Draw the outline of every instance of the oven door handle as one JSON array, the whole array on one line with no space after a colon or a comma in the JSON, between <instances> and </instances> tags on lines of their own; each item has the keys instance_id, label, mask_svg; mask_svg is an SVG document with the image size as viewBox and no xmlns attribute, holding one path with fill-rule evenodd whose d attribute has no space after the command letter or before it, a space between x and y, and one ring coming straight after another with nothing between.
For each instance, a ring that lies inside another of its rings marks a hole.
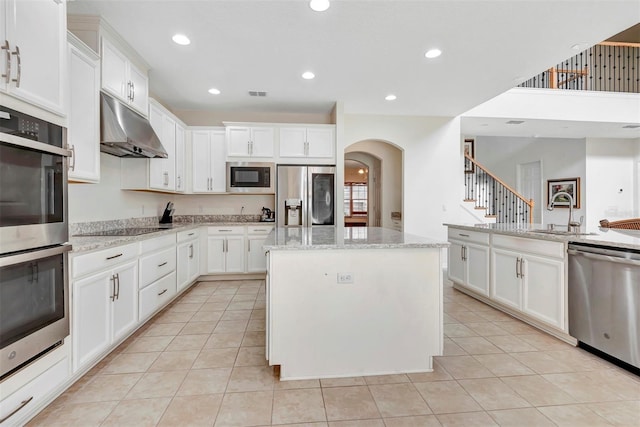
<instances>
[{"instance_id":1,"label":"oven door handle","mask_svg":"<svg viewBox=\"0 0 640 427\"><path fill-rule=\"evenodd\" d=\"M640 261L619 257L604 255L596 254L589 252L585 252L573 249L569 249L568 252L569 255L573 255L582 256L586 258L611 262L621 264L637 266L640 266Z\"/></svg>"},{"instance_id":2,"label":"oven door handle","mask_svg":"<svg viewBox=\"0 0 640 427\"><path fill-rule=\"evenodd\" d=\"M0 257L0 267L10 266L19 263L32 261L47 257L52 256L58 255L69 251L73 248L71 245L62 245L51 248L49 248L42 250L36 250L24 253L20 253L15 255Z\"/></svg>"},{"instance_id":3,"label":"oven door handle","mask_svg":"<svg viewBox=\"0 0 640 427\"><path fill-rule=\"evenodd\" d=\"M18 136L0 132L0 142L4 142L21 147L31 149L56 155L60 155L66 157L71 157L71 151L67 149L54 146L40 142L24 138Z\"/></svg>"}]
</instances>

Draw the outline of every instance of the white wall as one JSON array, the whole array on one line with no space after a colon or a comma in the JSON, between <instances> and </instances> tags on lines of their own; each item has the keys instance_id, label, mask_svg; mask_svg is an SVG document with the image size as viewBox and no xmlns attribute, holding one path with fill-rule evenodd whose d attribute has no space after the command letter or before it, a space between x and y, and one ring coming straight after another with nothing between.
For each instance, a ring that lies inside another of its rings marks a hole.
<instances>
[{"instance_id":1,"label":"white wall","mask_svg":"<svg viewBox=\"0 0 640 427\"><path fill-rule=\"evenodd\" d=\"M543 201L535 201L537 206L540 202L546 208L547 200L547 180L579 177L581 181L581 208L574 211L574 219L578 221L581 215L585 215L585 224L593 226L592 219L587 219L585 206L589 203L589 198L586 192L586 173L585 166L586 144L584 139L532 138L479 136L475 138L476 144L476 159L511 187L516 188L517 180L517 164L541 161L542 167L543 193ZM567 209L556 208L552 211L548 211L543 207L542 212L542 223L566 224L568 219Z\"/></svg>"},{"instance_id":2,"label":"white wall","mask_svg":"<svg viewBox=\"0 0 640 427\"><path fill-rule=\"evenodd\" d=\"M344 136L338 139L337 153L343 153L346 147L358 141L371 140L381 140L394 144L403 150L403 219L405 232L446 241L447 236L446 229L442 224L446 222L454 223L462 221L463 215L459 207L463 197L463 167L461 154L460 127L460 118L359 115L344 115Z\"/></svg>"},{"instance_id":3,"label":"white wall","mask_svg":"<svg viewBox=\"0 0 640 427\"><path fill-rule=\"evenodd\" d=\"M244 205L243 214L260 214L262 206L274 209L274 195L184 195L120 190L120 158L103 153L101 153L101 179L99 184L69 184L69 223L136 218L154 216L160 216L169 200L175 203L175 215L189 215L206 214L210 215L229 214L240 214ZM145 159L140 159L141 167Z\"/></svg>"},{"instance_id":4,"label":"white wall","mask_svg":"<svg viewBox=\"0 0 640 427\"><path fill-rule=\"evenodd\" d=\"M586 138L586 155L587 195L589 202L587 206L587 217L590 223L596 223L602 219L615 220L632 218L640 216L638 209L638 198L639 184L638 167L640 148L640 139L606 139Z\"/></svg>"},{"instance_id":5,"label":"white wall","mask_svg":"<svg viewBox=\"0 0 640 427\"><path fill-rule=\"evenodd\" d=\"M331 124L334 123L330 113L324 114L282 113L241 112L222 112L198 110L172 110L173 113L189 126L222 126L224 121L231 122L250 122L283 123Z\"/></svg>"},{"instance_id":6,"label":"white wall","mask_svg":"<svg viewBox=\"0 0 640 427\"><path fill-rule=\"evenodd\" d=\"M381 160L381 204L380 208L381 216L381 226L385 228L395 228L391 216L391 212L402 212L402 151L393 145L377 140L368 140L354 143L345 149L345 153L360 152L369 153Z\"/></svg>"}]
</instances>

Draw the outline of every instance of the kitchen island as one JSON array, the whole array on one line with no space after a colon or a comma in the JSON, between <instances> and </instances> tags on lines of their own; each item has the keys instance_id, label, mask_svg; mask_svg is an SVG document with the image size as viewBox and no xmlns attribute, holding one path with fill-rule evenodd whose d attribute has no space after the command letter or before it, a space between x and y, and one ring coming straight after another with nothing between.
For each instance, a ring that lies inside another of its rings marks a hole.
<instances>
[{"instance_id":1,"label":"kitchen island","mask_svg":"<svg viewBox=\"0 0 640 427\"><path fill-rule=\"evenodd\" d=\"M266 290L266 355L270 365L280 365L280 380L362 376L432 371L432 356L441 355L443 346L443 310L441 253L448 243L376 227L325 227L299 228L275 228L266 240L264 248L268 254L268 268Z\"/></svg>"}]
</instances>

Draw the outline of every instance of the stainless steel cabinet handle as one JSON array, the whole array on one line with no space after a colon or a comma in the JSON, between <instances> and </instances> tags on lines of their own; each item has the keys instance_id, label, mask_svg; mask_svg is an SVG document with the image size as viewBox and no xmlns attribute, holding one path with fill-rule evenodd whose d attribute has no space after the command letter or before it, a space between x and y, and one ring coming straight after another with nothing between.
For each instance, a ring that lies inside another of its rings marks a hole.
<instances>
[{"instance_id":1,"label":"stainless steel cabinet handle","mask_svg":"<svg viewBox=\"0 0 640 427\"><path fill-rule=\"evenodd\" d=\"M461 260L465 261L464 260L464 246L461 246L460 249L460 254Z\"/></svg>"},{"instance_id":2,"label":"stainless steel cabinet handle","mask_svg":"<svg viewBox=\"0 0 640 427\"><path fill-rule=\"evenodd\" d=\"M230 232L234 230L228 229L218 229L219 232Z\"/></svg>"},{"instance_id":3,"label":"stainless steel cabinet handle","mask_svg":"<svg viewBox=\"0 0 640 427\"><path fill-rule=\"evenodd\" d=\"M109 260L117 258L123 255L122 253L112 256L108 257L106 257L106 260Z\"/></svg>"},{"instance_id":4,"label":"stainless steel cabinet handle","mask_svg":"<svg viewBox=\"0 0 640 427\"><path fill-rule=\"evenodd\" d=\"M520 261L520 277L523 278L524 278L524 260L525 262L524 258L521 258Z\"/></svg>"},{"instance_id":5,"label":"stainless steel cabinet handle","mask_svg":"<svg viewBox=\"0 0 640 427\"><path fill-rule=\"evenodd\" d=\"M167 292L168 289L165 289L156 295L160 296Z\"/></svg>"},{"instance_id":6,"label":"stainless steel cabinet handle","mask_svg":"<svg viewBox=\"0 0 640 427\"><path fill-rule=\"evenodd\" d=\"M188 233L188 236L192 236L196 233Z\"/></svg>"},{"instance_id":7,"label":"stainless steel cabinet handle","mask_svg":"<svg viewBox=\"0 0 640 427\"><path fill-rule=\"evenodd\" d=\"M516 277L518 278L522 277L520 275L520 260L519 256L516 260L516 268L515 266L516 272Z\"/></svg>"},{"instance_id":8,"label":"stainless steel cabinet handle","mask_svg":"<svg viewBox=\"0 0 640 427\"><path fill-rule=\"evenodd\" d=\"M21 73L21 56L19 46L16 45L16 50L11 54L16 55L17 61L17 74L16 78L11 80L12 81L16 83L16 88L20 87Z\"/></svg>"},{"instance_id":9,"label":"stainless steel cabinet handle","mask_svg":"<svg viewBox=\"0 0 640 427\"><path fill-rule=\"evenodd\" d=\"M181 187L181 176L178 175L176 178L176 185L179 190Z\"/></svg>"},{"instance_id":10,"label":"stainless steel cabinet handle","mask_svg":"<svg viewBox=\"0 0 640 427\"><path fill-rule=\"evenodd\" d=\"M465 234L459 233L459 236L464 237L471 237L467 234Z\"/></svg>"},{"instance_id":11,"label":"stainless steel cabinet handle","mask_svg":"<svg viewBox=\"0 0 640 427\"><path fill-rule=\"evenodd\" d=\"M169 262L166 261L158 265L158 267L161 267L167 264Z\"/></svg>"},{"instance_id":12,"label":"stainless steel cabinet handle","mask_svg":"<svg viewBox=\"0 0 640 427\"><path fill-rule=\"evenodd\" d=\"M128 102L129 101L131 101L131 82L129 81L127 81L127 94L126 94Z\"/></svg>"},{"instance_id":13,"label":"stainless steel cabinet handle","mask_svg":"<svg viewBox=\"0 0 640 427\"><path fill-rule=\"evenodd\" d=\"M111 301L115 301L116 297L116 276L114 275L112 275L110 279L112 283L112 293L110 297Z\"/></svg>"},{"instance_id":14,"label":"stainless steel cabinet handle","mask_svg":"<svg viewBox=\"0 0 640 427\"><path fill-rule=\"evenodd\" d=\"M75 150L75 146L73 145L72 144L70 148L71 154L71 161L69 167L70 170L73 171L75 170L76 159Z\"/></svg>"},{"instance_id":15,"label":"stainless steel cabinet handle","mask_svg":"<svg viewBox=\"0 0 640 427\"><path fill-rule=\"evenodd\" d=\"M248 243L248 250L250 253L251 249L251 241L249 238Z\"/></svg>"},{"instance_id":16,"label":"stainless steel cabinet handle","mask_svg":"<svg viewBox=\"0 0 640 427\"><path fill-rule=\"evenodd\" d=\"M116 273L117 286L116 291L116 299L119 299L120 286L120 282L119 273Z\"/></svg>"},{"instance_id":17,"label":"stainless steel cabinet handle","mask_svg":"<svg viewBox=\"0 0 640 427\"><path fill-rule=\"evenodd\" d=\"M168 172L164 172L163 174L164 178L164 185L167 186L168 186L169 180Z\"/></svg>"},{"instance_id":18,"label":"stainless steel cabinet handle","mask_svg":"<svg viewBox=\"0 0 640 427\"><path fill-rule=\"evenodd\" d=\"M193 244L190 244L189 247L189 258L193 258L194 253L193 248Z\"/></svg>"},{"instance_id":19,"label":"stainless steel cabinet handle","mask_svg":"<svg viewBox=\"0 0 640 427\"><path fill-rule=\"evenodd\" d=\"M131 101L134 102L135 100L135 86L133 80L131 83Z\"/></svg>"},{"instance_id":20,"label":"stainless steel cabinet handle","mask_svg":"<svg viewBox=\"0 0 640 427\"><path fill-rule=\"evenodd\" d=\"M6 65L5 70L6 74L2 74L2 76L5 80L5 83L8 84L10 83L11 65L11 55L10 46L8 40L5 40L4 44L1 48L1 50L6 50L5 54L6 56Z\"/></svg>"},{"instance_id":21,"label":"stainless steel cabinet handle","mask_svg":"<svg viewBox=\"0 0 640 427\"><path fill-rule=\"evenodd\" d=\"M33 400L33 396L30 397L22 401L16 409L15 409L6 416L1 419L0 420L0 424L1 424L19 411L24 407L30 402Z\"/></svg>"}]
</instances>

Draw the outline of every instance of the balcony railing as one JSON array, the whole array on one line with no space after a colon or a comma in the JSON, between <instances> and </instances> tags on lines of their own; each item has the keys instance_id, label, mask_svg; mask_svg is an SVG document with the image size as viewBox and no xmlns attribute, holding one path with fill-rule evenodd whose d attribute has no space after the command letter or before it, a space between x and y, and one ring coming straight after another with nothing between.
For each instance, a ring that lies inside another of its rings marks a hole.
<instances>
[{"instance_id":1,"label":"balcony railing","mask_svg":"<svg viewBox=\"0 0 640 427\"><path fill-rule=\"evenodd\" d=\"M588 49L539 74L518 86L522 87L579 90L640 93L640 43L603 42Z\"/></svg>"}]
</instances>

